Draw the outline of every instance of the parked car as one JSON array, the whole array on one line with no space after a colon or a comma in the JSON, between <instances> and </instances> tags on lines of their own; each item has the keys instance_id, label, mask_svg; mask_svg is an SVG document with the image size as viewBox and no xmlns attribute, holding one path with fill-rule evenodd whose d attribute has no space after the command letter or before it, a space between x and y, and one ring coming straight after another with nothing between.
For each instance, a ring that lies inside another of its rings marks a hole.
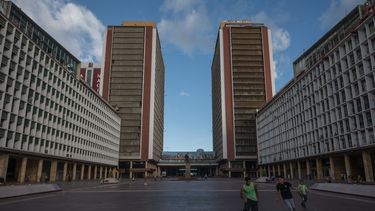
<instances>
[{"instance_id":1,"label":"parked car","mask_svg":"<svg viewBox=\"0 0 375 211\"><path fill-rule=\"evenodd\" d=\"M256 179L255 182L260 183L266 183L271 182L270 178L268 177L260 177Z\"/></svg>"},{"instance_id":2,"label":"parked car","mask_svg":"<svg viewBox=\"0 0 375 211\"><path fill-rule=\"evenodd\" d=\"M101 180L101 184L115 184L119 183L119 180L116 178L106 178Z\"/></svg>"}]
</instances>

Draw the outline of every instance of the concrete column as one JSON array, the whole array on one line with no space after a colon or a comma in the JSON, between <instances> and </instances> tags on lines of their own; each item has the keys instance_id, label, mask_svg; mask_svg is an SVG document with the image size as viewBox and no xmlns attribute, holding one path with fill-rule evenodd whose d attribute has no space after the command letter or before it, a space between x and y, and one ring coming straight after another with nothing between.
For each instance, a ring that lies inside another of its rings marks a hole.
<instances>
[{"instance_id":1,"label":"concrete column","mask_svg":"<svg viewBox=\"0 0 375 211\"><path fill-rule=\"evenodd\" d=\"M48 181L53 182L57 181L56 180L57 172L57 160L53 160L51 161L50 176L50 180Z\"/></svg>"},{"instance_id":2,"label":"concrete column","mask_svg":"<svg viewBox=\"0 0 375 211\"><path fill-rule=\"evenodd\" d=\"M133 167L133 163L134 162L130 161L129 174L129 178L132 179L133 177L133 172L131 170Z\"/></svg>"},{"instance_id":3,"label":"concrete column","mask_svg":"<svg viewBox=\"0 0 375 211\"><path fill-rule=\"evenodd\" d=\"M281 176L281 169L279 163L277 166L278 172L278 176Z\"/></svg>"},{"instance_id":4,"label":"concrete column","mask_svg":"<svg viewBox=\"0 0 375 211\"><path fill-rule=\"evenodd\" d=\"M331 155L329 158L330 166L329 171L330 179L331 177L334 181L336 179L335 176L335 172L334 159Z\"/></svg>"},{"instance_id":5,"label":"concrete column","mask_svg":"<svg viewBox=\"0 0 375 211\"><path fill-rule=\"evenodd\" d=\"M73 163L73 169L72 176L72 180L76 180L77 165L77 164L78 163Z\"/></svg>"},{"instance_id":6,"label":"concrete column","mask_svg":"<svg viewBox=\"0 0 375 211\"><path fill-rule=\"evenodd\" d=\"M0 177L4 178L4 182L6 182L6 177L8 164L9 158L9 154L0 154Z\"/></svg>"},{"instance_id":7,"label":"concrete column","mask_svg":"<svg viewBox=\"0 0 375 211\"><path fill-rule=\"evenodd\" d=\"M63 181L66 181L67 178L68 164L67 162L64 162L63 178Z\"/></svg>"},{"instance_id":8,"label":"concrete column","mask_svg":"<svg viewBox=\"0 0 375 211\"><path fill-rule=\"evenodd\" d=\"M284 162L283 164L283 168L284 176L286 179L288 175L287 174L286 164Z\"/></svg>"},{"instance_id":9,"label":"concrete column","mask_svg":"<svg viewBox=\"0 0 375 211\"><path fill-rule=\"evenodd\" d=\"M323 175L322 164L322 160L319 158L317 158L316 161L317 175L317 179L323 179Z\"/></svg>"},{"instance_id":10,"label":"concrete column","mask_svg":"<svg viewBox=\"0 0 375 211\"><path fill-rule=\"evenodd\" d=\"M243 161L243 176L245 179L246 175L246 163L247 162Z\"/></svg>"},{"instance_id":11,"label":"concrete column","mask_svg":"<svg viewBox=\"0 0 375 211\"><path fill-rule=\"evenodd\" d=\"M219 176L219 167L218 166L215 168L215 172L216 176Z\"/></svg>"},{"instance_id":12,"label":"concrete column","mask_svg":"<svg viewBox=\"0 0 375 211\"><path fill-rule=\"evenodd\" d=\"M269 164L267 167L267 177L271 177L271 167Z\"/></svg>"},{"instance_id":13,"label":"concrete column","mask_svg":"<svg viewBox=\"0 0 375 211\"><path fill-rule=\"evenodd\" d=\"M37 176L36 180L37 182L41 182L42 173L43 165L43 159L40 159L38 162Z\"/></svg>"},{"instance_id":14,"label":"concrete column","mask_svg":"<svg viewBox=\"0 0 375 211\"><path fill-rule=\"evenodd\" d=\"M294 179L294 174L293 163L291 162L289 163L290 169L290 179Z\"/></svg>"},{"instance_id":15,"label":"concrete column","mask_svg":"<svg viewBox=\"0 0 375 211\"><path fill-rule=\"evenodd\" d=\"M274 177L276 177L275 166L276 165L272 165L273 178Z\"/></svg>"},{"instance_id":16,"label":"concrete column","mask_svg":"<svg viewBox=\"0 0 375 211\"><path fill-rule=\"evenodd\" d=\"M80 180L84 180L85 166L85 165L83 162L81 165L81 171Z\"/></svg>"},{"instance_id":17,"label":"concrete column","mask_svg":"<svg viewBox=\"0 0 375 211\"><path fill-rule=\"evenodd\" d=\"M190 179L191 177L191 173L190 168L191 170L190 166L191 167L190 163L186 162L185 165L185 177L186 179Z\"/></svg>"},{"instance_id":18,"label":"concrete column","mask_svg":"<svg viewBox=\"0 0 375 211\"><path fill-rule=\"evenodd\" d=\"M312 175L311 174L310 161L308 160L306 160L306 171L308 179L310 179Z\"/></svg>"},{"instance_id":19,"label":"concrete column","mask_svg":"<svg viewBox=\"0 0 375 211\"><path fill-rule=\"evenodd\" d=\"M92 179L97 179L97 165L95 165L94 168L94 178Z\"/></svg>"},{"instance_id":20,"label":"concrete column","mask_svg":"<svg viewBox=\"0 0 375 211\"><path fill-rule=\"evenodd\" d=\"M91 178L91 163L88 167L88 180L92 179Z\"/></svg>"},{"instance_id":21,"label":"concrete column","mask_svg":"<svg viewBox=\"0 0 375 211\"><path fill-rule=\"evenodd\" d=\"M101 165L99 169L100 169L99 172L99 176L100 174L99 179L101 179L103 178L103 168Z\"/></svg>"},{"instance_id":22,"label":"concrete column","mask_svg":"<svg viewBox=\"0 0 375 211\"><path fill-rule=\"evenodd\" d=\"M111 169L112 173L112 177L117 178L117 172L115 167L112 167Z\"/></svg>"},{"instance_id":23,"label":"concrete column","mask_svg":"<svg viewBox=\"0 0 375 211\"><path fill-rule=\"evenodd\" d=\"M231 163L232 162L228 161L228 167L229 169L228 174L228 178L231 178Z\"/></svg>"},{"instance_id":24,"label":"concrete column","mask_svg":"<svg viewBox=\"0 0 375 211\"><path fill-rule=\"evenodd\" d=\"M148 177L148 173L147 170L149 166L148 167L148 163L149 162L145 161L145 168L144 177L147 178ZM190 171L189 174L190 176Z\"/></svg>"},{"instance_id":25,"label":"concrete column","mask_svg":"<svg viewBox=\"0 0 375 211\"><path fill-rule=\"evenodd\" d=\"M374 177L372 164L371 155L368 151L363 151L362 154L363 163L364 167L365 175L366 182L374 182Z\"/></svg>"},{"instance_id":26,"label":"concrete column","mask_svg":"<svg viewBox=\"0 0 375 211\"><path fill-rule=\"evenodd\" d=\"M23 157L21 163L21 164L18 175L17 180L18 183L24 183L26 170L27 164L28 157L27 159L27 157Z\"/></svg>"},{"instance_id":27,"label":"concrete column","mask_svg":"<svg viewBox=\"0 0 375 211\"><path fill-rule=\"evenodd\" d=\"M108 172L107 167L105 167L104 172L104 178L107 178L107 170Z\"/></svg>"},{"instance_id":28,"label":"concrete column","mask_svg":"<svg viewBox=\"0 0 375 211\"><path fill-rule=\"evenodd\" d=\"M302 179L301 165L300 161L297 161L297 165L298 175L298 179Z\"/></svg>"},{"instance_id":29,"label":"concrete column","mask_svg":"<svg viewBox=\"0 0 375 211\"><path fill-rule=\"evenodd\" d=\"M345 165L345 169L347 178L349 178L349 176L352 176L352 172L351 167L350 159L349 155L345 154L344 157Z\"/></svg>"}]
</instances>

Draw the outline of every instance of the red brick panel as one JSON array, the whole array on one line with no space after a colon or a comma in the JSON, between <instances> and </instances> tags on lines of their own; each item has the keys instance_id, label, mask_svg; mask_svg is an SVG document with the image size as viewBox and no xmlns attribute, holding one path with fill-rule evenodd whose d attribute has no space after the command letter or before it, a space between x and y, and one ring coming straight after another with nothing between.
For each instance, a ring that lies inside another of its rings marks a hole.
<instances>
[{"instance_id":1,"label":"red brick panel","mask_svg":"<svg viewBox=\"0 0 375 211\"><path fill-rule=\"evenodd\" d=\"M95 91L99 92L100 82L100 68L94 68L93 75L93 80L92 87Z\"/></svg>"},{"instance_id":2,"label":"red brick panel","mask_svg":"<svg viewBox=\"0 0 375 211\"><path fill-rule=\"evenodd\" d=\"M86 68L81 68L80 71L80 75L83 80L86 81L86 77L85 79L86 75Z\"/></svg>"},{"instance_id":3,"label":"red brick panel","mask_svg":"<svg viewBox=\"0 0 375 211\"><path fill-rule=\"evenodd\" d=\"M107 31L106 43L105 50L105 55L104 68L103 90L103 98L108 101L109 101L110 82L110 72L112 60L112 44L113 28L108 28Z\"/></svg>"}]
</instances>

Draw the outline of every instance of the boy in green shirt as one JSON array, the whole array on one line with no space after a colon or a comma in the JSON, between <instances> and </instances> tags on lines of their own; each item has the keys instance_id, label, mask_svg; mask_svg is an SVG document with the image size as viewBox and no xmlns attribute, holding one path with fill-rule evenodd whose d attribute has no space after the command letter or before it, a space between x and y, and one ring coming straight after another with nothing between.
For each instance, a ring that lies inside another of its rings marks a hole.
<instances>
[{"instance_id":1,"label":"boy in green shirt","mask_svg":"<svg viewBox=\"0 0 375 211\"><path fill-rule=\"evenodd\" d=\"M298 187L297 186L298 193L301 197L302 198L302 202L301 203L302 207L306 208L307 194L307 189L308 189L306 185L305 185L303 180L300 180Z\"/></svg>"},{"instance_id":2,"label":"boy in green shirt","mask_svg":"<svg viewBox=\"0 0 375 211\"><path fill-rule=\"evenodd\" d=\"M251 181L249 177L246 177L245 180L246 183L242 186L240 193L241 198L244 200L244 211L249 211L251 207L251 211L258 211L258 192L256 187L254 183L252 182Z\"/></svg>"}]
</instances>

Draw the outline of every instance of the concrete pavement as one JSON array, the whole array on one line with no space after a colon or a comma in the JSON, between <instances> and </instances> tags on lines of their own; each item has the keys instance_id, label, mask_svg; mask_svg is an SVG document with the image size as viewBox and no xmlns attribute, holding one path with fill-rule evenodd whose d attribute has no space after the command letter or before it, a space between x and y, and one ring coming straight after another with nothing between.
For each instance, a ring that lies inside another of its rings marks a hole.
<instances>
[{"instance_id":1,"label":"concrete pavement","mask_svg":"<svg viewBox=\"0 0 375 211\"><path fill-rule=\"evenodd\" d=\"M145 186L143 180L137 180L134 182L127 180L123 181L119 184L110 184L106 185L94 184L86 187L82 186L55 193L44 194L18 198L0 200L0 210L29 210L34 211L52 210L56 211L65 210L135 210L143 211L188 210L242 210L243 204L239 196L239 190L243 183L243 179L209 179L206 181L202 180L188 181L157 181L149 180ZM346 211L353 211L357 210L366 211L372 211L375 205L375 201L372 199L340 194L310 190L308 197L308 208L304 209L299 205L300 200L294 191L294 196L297 207L297 210L326 211L337 210ZM260 210L274 210L287 211L279 194L275 189L275 184L270 184L258 184L260 196L259 206Z\"/></svg>"}]
</instances>

